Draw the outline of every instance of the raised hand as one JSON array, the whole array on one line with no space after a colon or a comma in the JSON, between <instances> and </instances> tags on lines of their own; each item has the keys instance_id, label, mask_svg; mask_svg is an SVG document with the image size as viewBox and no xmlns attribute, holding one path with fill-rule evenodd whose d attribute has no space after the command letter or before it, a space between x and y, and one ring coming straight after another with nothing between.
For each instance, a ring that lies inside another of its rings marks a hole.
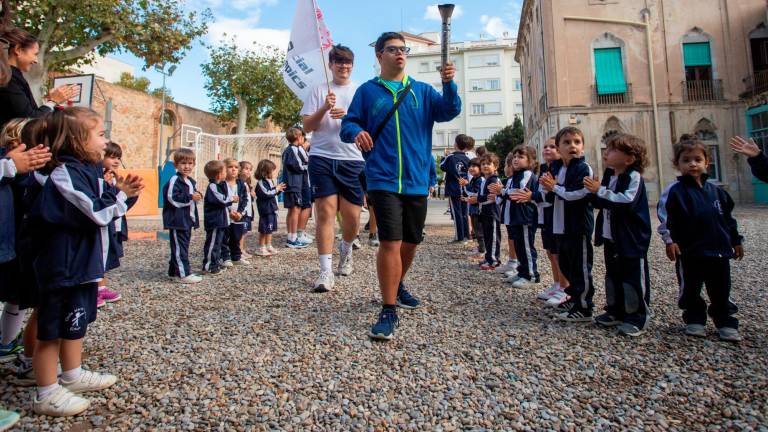
<instances>
[{"instance_id":1,"label":"raised hand","mask_svg":"<svg viewBox=\"0 0 768 432\"><path fill-rule=\"evenodd\" d=\"M441 68L441 78L443 82L449 82L453 80L455 75L456 69L453 63L449 61L446 65Z\"/></svg>"},{"instance_id":2,"label":"raised hand","mask_svg":"<svg viewBox=\"0 0 768 432\"><path fill-rule=\"evenodd\" d=\"M596 176L594 178L592 177L585 176L583 180L585 188L594 194L597 194L601 186L601 182L599 180Z\"/></svg>"},{"instance_id":3,"label":"raised hand","mask_svg":"<svg viewBox=\"0 0 768 432\"><path fill-rule=\"evenodd\" d=\"M556 184L555 180L550 173L546 173L540 177L539 180L540 185L547 191L549 192L553 191Z\"/></svg>"},{"instance_id":4,"label":"raised hand","mask_svg":"<svg viewBox=\"0 0 768 432\"><path fill-rule=\"evenodd\" d=\"M16 168L17 173L22 174L30 172L41 168L51 159L52 155L48 148L41 144L26 151L26 145L22 144L7 152L6 157L12 160Z\"/></svg>"},{"instance_id":5,"label":"raised hand","mask_svg":"<svg viewBox=\"0 0 768 432\"><path fill-rule=\"evenodd\" d=\"M753 139L746 140L739 136L734 136L729 142L732 150L738 153L743 154L748 157L753 157L758 156L761 152L759 146L755 143Z\"/></svg>"}]
</instances>

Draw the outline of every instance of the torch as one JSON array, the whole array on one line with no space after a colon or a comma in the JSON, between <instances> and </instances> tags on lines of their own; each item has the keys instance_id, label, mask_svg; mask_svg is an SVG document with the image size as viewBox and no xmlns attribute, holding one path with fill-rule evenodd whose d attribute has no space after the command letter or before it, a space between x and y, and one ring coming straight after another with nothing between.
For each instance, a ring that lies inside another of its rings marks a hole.
<instances>
[{"instance_id":1,"label":"torch","mask_svg":"<svg viewBox=\"0 0 768 432\"><path fill-rule=\"evenodd\" d=\"M451 16L455 7L454 4L442 4L438 6L442 21L441 44L441 64L443 68L449 61L448 57L450 40Z\"/></svg>"}]
</instances>

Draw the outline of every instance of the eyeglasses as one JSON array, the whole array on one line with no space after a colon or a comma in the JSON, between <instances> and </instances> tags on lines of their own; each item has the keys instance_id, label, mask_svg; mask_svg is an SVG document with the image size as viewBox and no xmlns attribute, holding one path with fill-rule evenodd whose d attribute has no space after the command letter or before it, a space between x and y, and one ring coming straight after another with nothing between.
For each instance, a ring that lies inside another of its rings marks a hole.
<instances>
[{"instance_id":1,"label":"eyeglasses","mask_svg":"<svg viewBox=\"0 0 768 432\"><path fill-rule=\"evenodd\" d=\"M383 48L381 52L385 52L389 54L395 54L400 53L406 55L408 55L410 51L410 47L404 46L395 46L391 45Z\"/></svg>"},{"instance_id":2,"label":"eyeglasses","mask_svg":"<svg viewBox=\"0 0 768 432\"><path fill-rule=\"evenodd\" d=\"M341 68L351 68L353 67L353 63L351 62L335 62L337 61L333 62L333 66L335 66Z\"/></svg>"}]
</instances>

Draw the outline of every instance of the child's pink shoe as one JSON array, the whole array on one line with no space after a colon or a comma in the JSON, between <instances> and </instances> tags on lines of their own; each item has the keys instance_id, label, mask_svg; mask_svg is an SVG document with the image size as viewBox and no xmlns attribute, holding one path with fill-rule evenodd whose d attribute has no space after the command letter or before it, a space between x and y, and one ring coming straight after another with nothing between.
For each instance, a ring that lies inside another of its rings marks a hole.
<instances>
[{"instance_id":1,"label":"child's pink shoe","mask_svg":"<svg viewBox=\"0 0 768 432\"><path fill-rule=\"evenodd\" d=\"M99 298L104 300L104 301L109 303L118 301L122 298L121 294L106 287L101 287L98 292Z\"/></svg>"}]
</instances>

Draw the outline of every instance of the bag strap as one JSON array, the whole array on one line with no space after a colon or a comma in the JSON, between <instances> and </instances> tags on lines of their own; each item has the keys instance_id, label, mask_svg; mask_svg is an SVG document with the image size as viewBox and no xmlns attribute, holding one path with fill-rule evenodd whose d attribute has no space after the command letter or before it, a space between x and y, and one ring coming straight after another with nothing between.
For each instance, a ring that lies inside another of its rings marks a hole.
<instances>
[{"instance_id":1,"label":"bag strap","mask_svg":"<svg viewBox=\"0 0 768 432\"><path fill-rule=\"evenodd\" d=\"M410 91L412 86L412 82L409 82L403 90L401 94L396 101L393 106L387 114L384 119L379 125L372 136L372 141L375 143L377 139L380 135L384 128L395 112L407 96Z\"/></svg>"}]
</instances>

